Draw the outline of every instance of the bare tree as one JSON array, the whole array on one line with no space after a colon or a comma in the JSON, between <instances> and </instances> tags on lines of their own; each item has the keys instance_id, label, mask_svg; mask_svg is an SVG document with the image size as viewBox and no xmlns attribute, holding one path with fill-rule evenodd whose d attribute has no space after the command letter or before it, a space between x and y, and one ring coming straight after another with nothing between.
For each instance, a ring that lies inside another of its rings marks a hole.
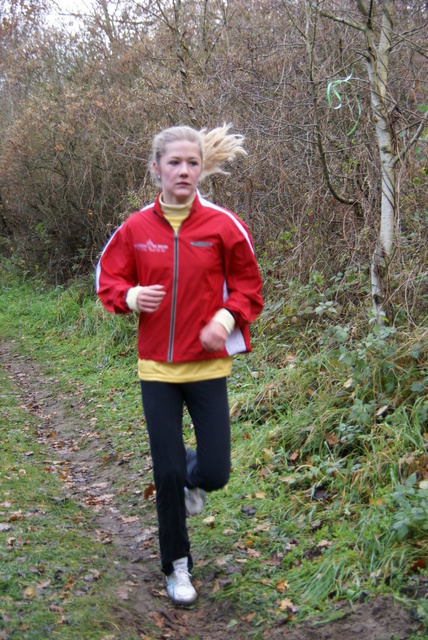
<instances>
[{"instance_id":1,"label":"bare tree","mask_svg":"<svg viewBox=\"0 0 428 640\"><path fill-rule=\"evenodd\" d=\"M391 320L392 312L389 303L388 268L394 249L395 227L397 208L397 178L399 166L416 143L421 140L421 135L427 123L427 115L416 111L407 114L393 94L389 81L391 54L394 48L403 45L412 46L415 35L419 35L421 29L416 24L403 33L397 31L394 24L395 0L371 0L366 4L361 0L356 3L340 3L339 11L337 2L306 0L306 28L301 28L293 16L291 4L283 0L283 4L295 27L304 39L309 65L309 74L314 107L316 136L324 177L328 187L335 199L344 204L354 206L359 200L359 195L342 193L334 183L325 151L321 109L319 103L316 79L314 73L314 58L317 41L317 24L320 17L330 20L346 29L350 29L363 35L363 46L354 56L356 61L361 54L366 62L372 117L378 150L381 176L380 214L378 239L371 263L371 279L373 306L377 321L381 324L385 315ZM422 58L426 58L427 50L419 43L413 47ZM408 12L410 7L402 7L402 13Z\"/></svg>"}]
</instances>

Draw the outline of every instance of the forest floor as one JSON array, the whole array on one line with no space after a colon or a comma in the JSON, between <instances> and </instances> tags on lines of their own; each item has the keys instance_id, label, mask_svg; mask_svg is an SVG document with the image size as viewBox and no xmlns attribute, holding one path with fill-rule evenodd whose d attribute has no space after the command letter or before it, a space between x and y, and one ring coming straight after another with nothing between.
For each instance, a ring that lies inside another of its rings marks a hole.
<instances>
[{"instance_id":1,"label":"forest floor","mask_svg":"<svg viewBox=\"0 0 428 640\"><path fill-rule=\"evenodd\" d=\"M126 465L104 465L97 454L103 445L102 436L91 439L83 436L88 426L73 408L73 396L55 392L52 380L43 375L43 366L32 358L20 355L10 344L0 342L0 358L12 381L20 406L24 406L36 419L40 419L39 439L48 454L67 461L68 477L64 487L67 496L93 510L94 535L104 538L108 559L107 564L125 586L118 594L114 617L120 636L105 636L124 638L132 636L150 640L168 638L216 640L246 638L256 638L297 640L404 640L415 634L415 623L410 612L390 598L376 598L352 608L342 607L338 612L338 619L327 624L317 624L316 620L293 626L285 622L271 628L255 629L242 613L212 599L212 582L194 581L200 595L197 604L187 609L174 607L166 597L164 576L160 572L156 533L156 518L154 501L136 517L127 517L121 511L121 506L96 500L101 495L114 494L115 477L129 473L129 483L136 485L138 481ZM46 424L46 415L49 415L49 427L44 436L42 427Z\"/></svg>"}]
</instances>

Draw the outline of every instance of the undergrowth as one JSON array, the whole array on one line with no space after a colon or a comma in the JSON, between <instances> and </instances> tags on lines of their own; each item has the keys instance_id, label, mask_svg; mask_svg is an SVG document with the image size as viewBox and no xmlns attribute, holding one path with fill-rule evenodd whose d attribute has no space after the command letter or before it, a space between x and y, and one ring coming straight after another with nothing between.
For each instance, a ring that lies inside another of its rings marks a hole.
<instances>
[{"instance_id":1,"label":"undergrowth","mask_svg":"<svg viewBox=\"0 0 428 640\"><path fill-rule=\"evenodd\" d=\"M380 594L390 593L416 610L420 634L428 624L427 585L428 505L428 331L423 317L416 323L406 323L405 315L397 313L395 326L377 326L364 306L368 285L366 275L351 270L326 283L316 271L306 287L291 281L267 302L262 316L252 327L254 352L236 358L229 385L233 435L233 469L227 489L210 495L203 515L188 521L196 564L194 578L212 583L212 598L232 600L256 630L282 620L298 621L308 617L326 618L345 602L358 603ZM131 467L140 468L148 450L147 441L133 437L142 422L136 367L136 317L115 317L106 313L95 299L88 282L76 283L67 288L46 289L35 281L20 283L12 279L0 295L0 328L3 338L14 340L33 357L47 361L47 368L63 376L64 384L78 385L86 397L97 399L98 428L107 430L114 449L128 452ZM185 418L185 436L189 446L195 441L189 416Z\"/></svg>"}]
</instances>

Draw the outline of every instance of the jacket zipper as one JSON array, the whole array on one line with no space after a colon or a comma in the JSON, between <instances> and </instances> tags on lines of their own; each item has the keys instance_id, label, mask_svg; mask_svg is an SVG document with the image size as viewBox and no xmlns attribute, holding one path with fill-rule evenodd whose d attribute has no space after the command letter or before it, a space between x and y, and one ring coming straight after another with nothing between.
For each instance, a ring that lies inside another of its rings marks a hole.
<instances>
[{"instance_id":1,"label":"jacket zipper","mask_svg":"<svg viewBox=\"0 0 428 640\"><path fill-rule=\"evenodd\" d=\"M177 295L178 273L178 233L174 232L174 260L173 279L172 302L171 316L170 333L168 352L168 358L167 360L170 364L173 360L174 336L175 332L176 310Z\"/></svg>"},{"instance_id":2,"label":"jacket zipper","mask_svg":"<svg viewBox=\"0 0 428 640\"><path fill-rule=\"evenodd\" d=\"M174 236L174 255L173 278L172 301L171 313L170 332L168 349L167 360L168 364L173 362L174 343L175 330L177 294L178 276L179 248L179 235L181 227L176 233L171 224L154 210L153 213L167 224L173 232Z\"/></svg>"}]
</instances>

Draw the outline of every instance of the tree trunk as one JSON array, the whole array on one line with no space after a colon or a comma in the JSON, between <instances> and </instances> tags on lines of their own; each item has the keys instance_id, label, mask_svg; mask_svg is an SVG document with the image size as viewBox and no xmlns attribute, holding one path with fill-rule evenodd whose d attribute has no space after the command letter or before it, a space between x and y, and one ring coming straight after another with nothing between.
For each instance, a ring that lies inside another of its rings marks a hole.
<instances>
[{"instance_id":1,"label":"tree trunk","mask_svg":"<svg viewBox=\"0 0 428 640\"><path fill-rule=\"evenodd\" d=\"M396 203L396 155L394 131L390 119L390 109L388 109L387 96L389 59L393 26L394 0L383 0L381 27L378 46L376 47L373 28L374 2L370 3L365 30L365 37L367 49L366 55L371 95L372 110L374 118L380 157L382 189L380 227L377 245L372 258L371 273L373 307L377 323L382 324L385 315L392 322L392 312L389 302L388 269L393 246Z\"/></svg>"}]
</instances>

